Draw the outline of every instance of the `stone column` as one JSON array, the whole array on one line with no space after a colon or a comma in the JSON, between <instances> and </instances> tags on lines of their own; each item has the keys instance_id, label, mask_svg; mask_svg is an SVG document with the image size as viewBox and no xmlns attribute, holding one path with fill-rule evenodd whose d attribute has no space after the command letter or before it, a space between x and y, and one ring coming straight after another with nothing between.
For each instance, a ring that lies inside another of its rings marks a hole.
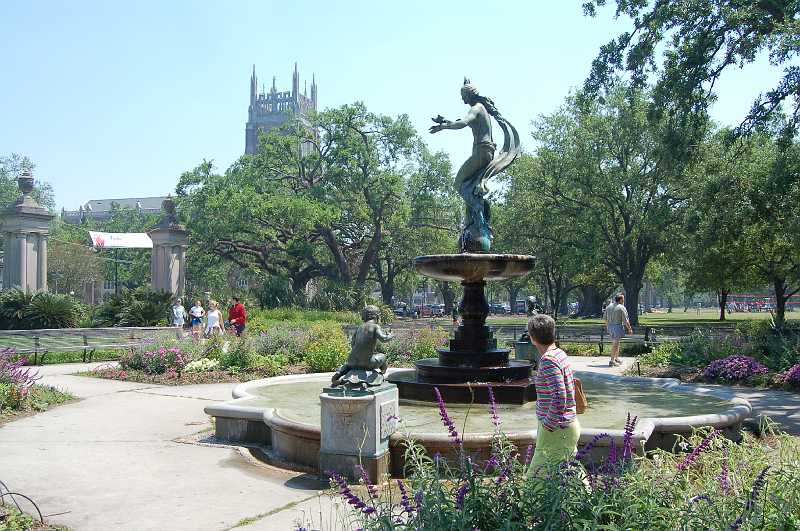
<instances>
[{"instance_id":1,"label":"stone column","mask_svg":"<svg viewBox=\"0 0 800 531\"><path fill-rule=\"evenodd\" d=\"M389 438L396 428L399 415L398 388L393 384L384 384L364 390L349 390L342 387L325 388L319 396L321 404L321 434L319 460L319 473L321 478L327 478L327 471L334 471L352 480L357 480L360 476L358 467L362 466L372 481L378 483L384 474L390 473L389 448Z\"/></svg>"},{"instance_id":2,"label":"stone column","mask_svg":"<svg viewBox=\"0 0 800 531\"><path fill-rule=\"evenodd\" d=\"M27 292L47 291L47 238L54 215L36 203L30 194L33 188L34 180L30 172L26 170L18 180L23 195L2 213L2 231L4 235L4 254L3 285L4 289L15 287Z\"/></svg>"},{"instance_id":3,"label":"stone column","mask_svg":"<svg viewBox=\"0 0 800 531\"><path fill-rule=\"evenodd\" d=\"M175 214L175 207L172 199L168 198L161 205L166 214L164 220L155 228L148 232L153 244L153 249L151 259L151 283L153 291L163 291L178 296L183 296L185 287L185 251L188 246L188 233L183 226L178 223Z\"/></svg>"}]
</instances>

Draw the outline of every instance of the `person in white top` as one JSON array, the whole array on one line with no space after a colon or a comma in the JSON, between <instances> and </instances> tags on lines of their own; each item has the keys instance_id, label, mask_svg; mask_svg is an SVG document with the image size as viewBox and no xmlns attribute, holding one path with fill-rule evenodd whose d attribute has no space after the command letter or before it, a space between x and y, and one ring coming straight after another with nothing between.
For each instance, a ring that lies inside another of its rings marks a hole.
<instances>
[{"instance_id":1,"label":"person in white top","mask_svg":"<svg viewBox=\"0 0 800 531\"><path fill-rule=\"evenodd\" d=\"M181 328L184 326L185 320L187 316L187 312L182 304L182 301L179 297L174 303L172 307L172 325L175 327Z\"/></svg>"},{"instance_id":2,"label":"person in white top","mask_svg":"<svg viewBox=\"0 0 800 531\"><path fill-rule=\"evenodd\" d=\"M222 315L218 308L218 305L216 301L209 301L209 310L206 316L207 319L205 331L205 335L209 336L213 334L218 334L222 335L224 332L222 325Z\"/></svg>"},{"instance_id":3,"label":"person in white top","mask_svg":"<svg viewBox=\"0 0 800 531\"><path fill-rule=\"evenodd\" d=\"M199 337L202 329L202 320L206 313L202 306L200 301L198 299L189 311L191 328L192 328L192 333L195 337Z\"/></svg>"}]
</instances>

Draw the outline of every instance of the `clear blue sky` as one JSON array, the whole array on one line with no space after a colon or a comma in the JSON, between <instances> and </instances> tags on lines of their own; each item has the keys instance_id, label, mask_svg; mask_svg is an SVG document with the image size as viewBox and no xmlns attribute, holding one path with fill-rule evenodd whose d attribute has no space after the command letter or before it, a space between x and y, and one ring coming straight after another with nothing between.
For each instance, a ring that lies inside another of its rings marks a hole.
<instances>
[{"instance_id":1,"label":"clear blue sky","mask_svg":"<svg viewBox=\"0 0 800 531\"><path fill-rule=\"evenodd\" d=\"M4 0L0 5L0 47L3 57L0 96L0 156L15 152L29 156L37 165L36 176L53 184L58 206L74 209L89 199L160 195L172 192L180 174L208 157L221 171L243 153L250 70L255 62L260 81L268 85L275 74L279 90L290 90L293 65L298 62L302 84L315 72L319 90L320 108L362 100L372 111L394 115L407 112L419 130L425 130L436 113L454 119L465 112L458 90L465 75L496 103L528 141L531 119L554 110L572 88L580 86L599 47L628 26L624 21L613 21L613 9L603 9L595 20L582 16L580 0L426 1L152 1L121 2ZM713 112L721 123L735 123L745 115L755 94L773 85L780 73L762 61L739 72L728 73L719 86L720 99ZM461 131L427 136L430 147L447 151L458 166L470 148L468 134Z\"/></svg>"}]
</instances>

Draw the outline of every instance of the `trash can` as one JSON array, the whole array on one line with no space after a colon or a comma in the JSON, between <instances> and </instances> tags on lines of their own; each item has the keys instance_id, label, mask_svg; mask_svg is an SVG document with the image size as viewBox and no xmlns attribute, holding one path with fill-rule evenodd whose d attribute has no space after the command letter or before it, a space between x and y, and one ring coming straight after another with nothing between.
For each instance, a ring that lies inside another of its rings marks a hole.
<instances>
[{"instance_id":1,"label":"trash can","mask_svg":"<svg viewBox=\"0 0 800 531\"><path fill-rule=\"evenodd\" d=\"M514 344L515 352L515 359L529 361L535 365L538 361L538 352L530 341L528 334L525 331Z\"/></svg>"}]
</instances>

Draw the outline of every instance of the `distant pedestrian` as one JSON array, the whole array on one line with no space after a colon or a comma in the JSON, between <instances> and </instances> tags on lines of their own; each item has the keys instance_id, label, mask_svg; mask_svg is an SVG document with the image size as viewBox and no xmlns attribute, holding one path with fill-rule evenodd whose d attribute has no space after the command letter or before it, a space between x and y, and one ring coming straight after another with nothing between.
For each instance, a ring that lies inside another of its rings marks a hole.
<instances>
[{"instance_id":1,"label":"distant pedestrian","mask_svg":"<svg viewBox=\"0 0 800 531\"><path fill-rule=\"evenodd\" d=\"M241 303L239 297L233 297L233 305L229 308L228 317L229 324L234 327L237 338L241 336L245 329L247 316L245 308Z\"/></svg>"},{"instance_id":2,"label":"distant pedestrian","mask_svg":"<svg viewBox=\"0 0 800 531\"><path fill-rule=\"evenodd\" d=\"M194 305L190 308L189 312L191 329L194 336L199 337L202 329L203 318L206 313L202 305L200 300L196 300Z\"/></svg>"},{"instance_id":3,"label":"distant pedestrian","mask_svg":"<svg viewBox=\"0 0 800 531\"><path fill-rule=\"evenodd\" d=\"M182 304L182 300L179 298L175 300L175 301L172 307L172 326L180 328L184 328L183 327L188 316L185 308Z\"/></svg>"},{"instance_id":4,"label":"distant pedestrian","mask_svg":"<svg viewBox=\"0 0 800 531\"><path fill-rule=\"evenodd\" d=\"M622 365L620 358L619 360L620 344L621 338L624 337L626 329L629 335L633 333L632 327L631 327L627 310L624 304L624 295L620 293L615 296L614 303L607 308L605 313L607 329L612 340L612 348L609 362L609 366Z\"/></svg>"},{"instance_id":5,"label":"distant pedestrian","mask_svg":"<svg viewBox=\"0 0 800 531\"><path fill-rule=\"evenodd\" d=\"M459 318L458 305L455 303L453 303L452 312L451 311L452 316L453 328L457 328L459 325Z\"/></svg>"},{"instance_id":6,"label":"distant pedestrian","mask_svg":"<svg viewBox=\"0 0 800 531\"><path fill-rule=\"evenodd\" d=\"M222 323L222 315L218 308L218 305L216 301L212 300L209 304L209 310L206 315L207 320L205 330L205 335L209 337L212 335L217 334L221 335L224 334Z\"/></svg>"}]
</instances>

